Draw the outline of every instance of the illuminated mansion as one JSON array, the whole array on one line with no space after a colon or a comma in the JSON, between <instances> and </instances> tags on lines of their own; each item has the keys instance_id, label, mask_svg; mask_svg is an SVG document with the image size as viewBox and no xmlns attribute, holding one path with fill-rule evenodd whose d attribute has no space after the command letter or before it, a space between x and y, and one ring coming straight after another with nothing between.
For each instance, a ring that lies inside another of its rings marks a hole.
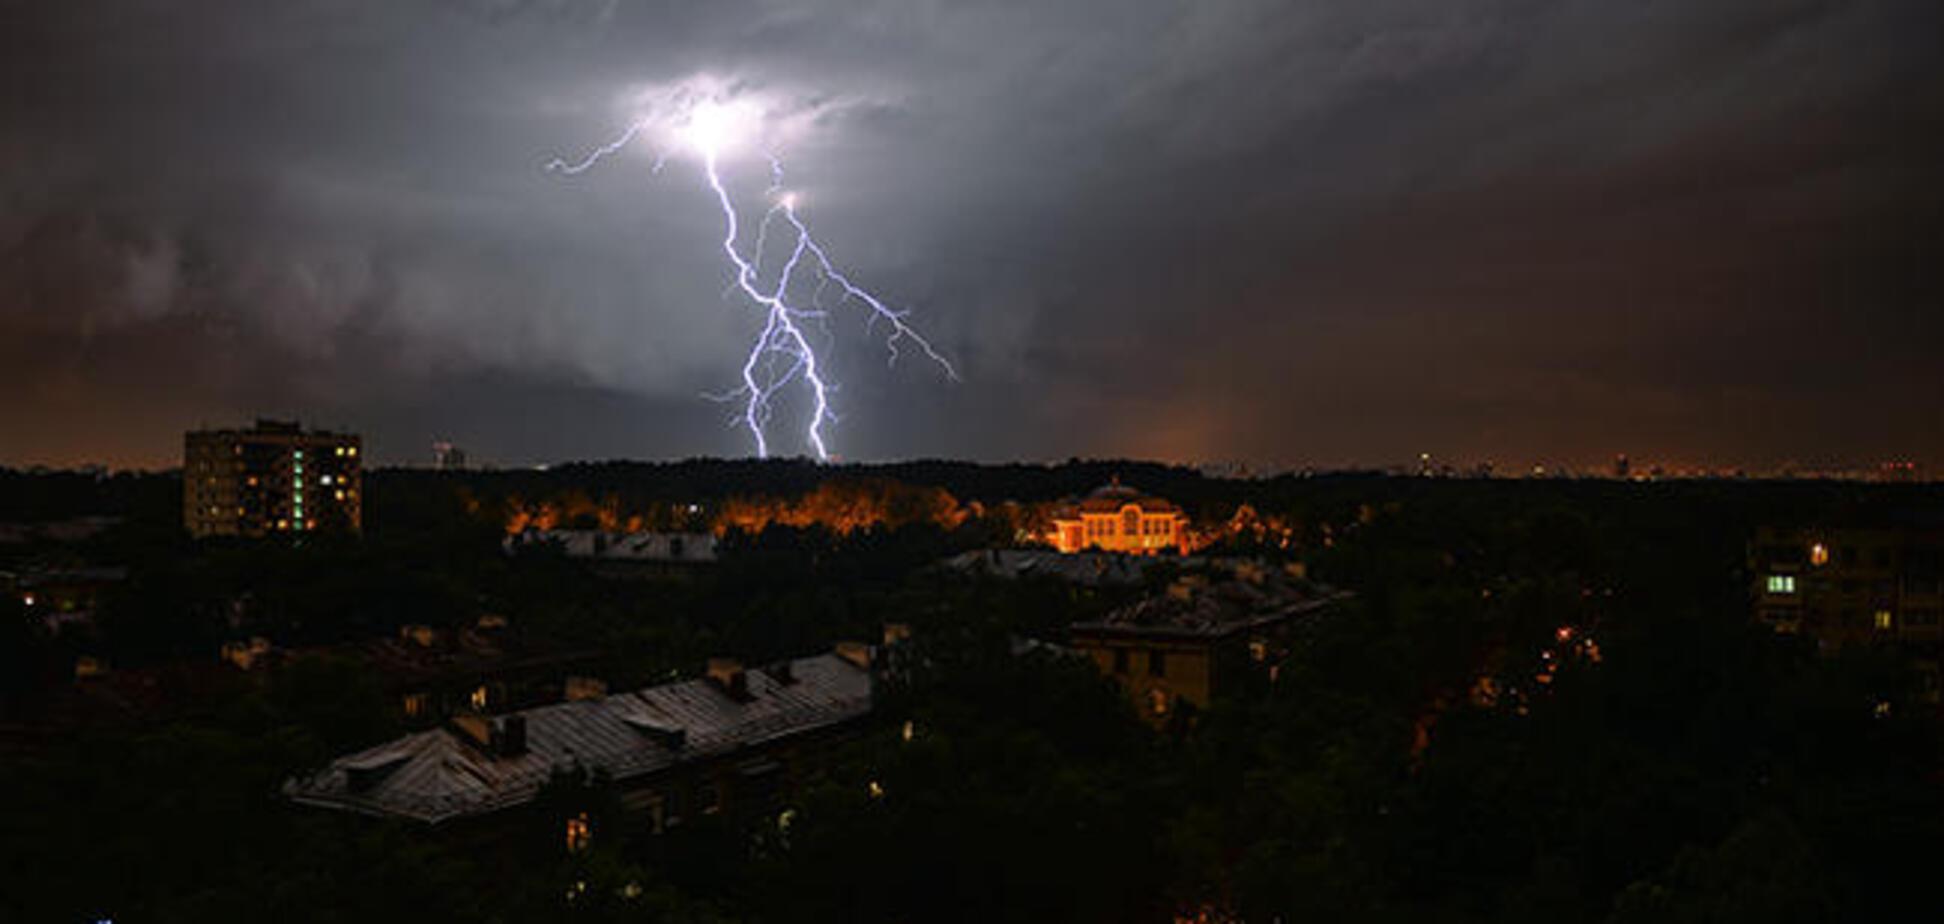
<instances>
[{"instance_id":1,"label":"illuminated mansion","mask_svg":"<svg viewBox=\"0 0 1944 924\"><path fill-rule=\"evenodd\" d=\"M1097 489L1084 498L1065 506L1054 513L1050 542L1062 553L1074 553L1090 549L1137 554L1154 554L1166 549L1185 550L1187 517L1171 502L1144 494L1116 480Z\"/></svg>"}]
</instances>

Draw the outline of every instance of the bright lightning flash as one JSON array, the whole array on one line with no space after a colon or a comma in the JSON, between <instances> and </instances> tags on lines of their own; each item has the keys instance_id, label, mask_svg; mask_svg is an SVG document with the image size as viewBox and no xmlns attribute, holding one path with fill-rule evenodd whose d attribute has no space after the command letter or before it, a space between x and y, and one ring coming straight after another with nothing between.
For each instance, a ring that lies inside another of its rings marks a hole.
<instances>
[{"instance_id":1,"label":"bright lightning flash","mask_svg":"<svg viewBox=\"0 0 1944 924\"><path fill-rule=\"evenodd\" d=\"M799 382L813 404L804 437L821 461L830 458L822 426L837 419L828 400L832 390L807 326L824 333L824 293L835 286L838 305L853 304L865 310L867 331L884 322L890 329L885 341L892 364L900 357L900 342L910 342L952 380L958 379L954 366L906 321L909 312L891 307L869 291L855 284L836 267L797 209L798 196L781 188L782 163L772 156L771 205L758 225L755 242L746 255L739 247L741 228L738 212L717 168L724 153L756 136L760 116L744 103L708 101L695 105L675 127L675 138L700 160L706 182L718 201L725 227L721 248L734 273L734 289L764 313L763 327L741 365L741 386L719 398L741 406L733 422L750 430L759 456L769 456L768 428L773 416L773 401L784 388ZM637 123L575 164L555 158L546 169L573 176L628 145L649 126ZM770 229L780 218L792 240L781 267L767 280L763 270ZM803 287L812 287L807 303L800 299Z\"/></svg>"}]
</instances>

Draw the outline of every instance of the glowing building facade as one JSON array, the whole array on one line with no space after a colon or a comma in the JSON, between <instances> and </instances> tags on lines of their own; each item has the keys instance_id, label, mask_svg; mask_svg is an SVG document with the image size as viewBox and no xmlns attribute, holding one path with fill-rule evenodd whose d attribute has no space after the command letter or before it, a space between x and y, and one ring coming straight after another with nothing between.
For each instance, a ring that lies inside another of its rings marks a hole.
<instances>
[{"instance_id":1,"label":"glowing building facade","mask_svg":"<svg viewBox=\"0 0 1944 924\"><path fill-rule=\"evenodd\" d=\"M1117 479L1112 483L1097 489L1085 498L1066 506L1054 515L1050 541L1062 553L1073 553L1091 549L1121 553L1154 554L1166 549L1185 550L1186 517L1174 504L1121 485Z\"/></svg>"},{"instance_id":2,"label":"glowing building facade","mask_svg":"<svg viewBox=\"0 0 1944 924\"><path fill-rule=\"evenodd\" d=\"M320 530L361 530L361 441L357 435L303 429L295 422L260 420L250 429L189 432L185 437L184 466L184 526L196 538L223 536L258 537L283 533L298 534Z\"/></svg>"}]
</instances>

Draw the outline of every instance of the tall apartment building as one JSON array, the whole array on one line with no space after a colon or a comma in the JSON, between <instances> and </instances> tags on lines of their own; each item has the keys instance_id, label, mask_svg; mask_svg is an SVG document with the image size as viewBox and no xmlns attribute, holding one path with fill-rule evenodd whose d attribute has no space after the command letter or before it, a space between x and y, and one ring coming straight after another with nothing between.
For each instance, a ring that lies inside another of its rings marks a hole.
<instances>
[{"instance_id":1,"label":"tall apartment building","mask_svg":"<svg viewBox=\"0 0 1944 924\"><path fill-rule=\"evenodd\" d=\"M1756 530L1747 552L1756 617L1780 632L1806 634L1828 650L1859 644L1895 644L1912 652L1928 697L1937 697L1939 656L1944 650L1944 530L1902 528L1763 528Z\"/></svg>"},{"instance_id":2,"label":"tall apartment building","mask_svg":"<svg viewBox=\"0 0 1944 924\"><path fill-rule=\"evenodd\" d=\"M298 423L258 419L252 428L187 432L184 438L184 524L193 537L230 536L253 537L324 530L361 530L361 441L357 435L304 429Z\"/></svg>"}]
</instances>

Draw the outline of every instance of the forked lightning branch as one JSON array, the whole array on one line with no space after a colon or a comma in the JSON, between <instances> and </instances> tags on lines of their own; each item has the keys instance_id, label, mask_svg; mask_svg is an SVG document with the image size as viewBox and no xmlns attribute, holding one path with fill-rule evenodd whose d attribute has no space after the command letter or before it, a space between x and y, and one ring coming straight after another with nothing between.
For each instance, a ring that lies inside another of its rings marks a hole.
<instances>
[{"instance_id":1,"label":"forked lightning branch","mask_svg":"<svg viewBox=\"0 0 1944 924\"><path fill-rule=\"evenodd\" d=\"M750 431L758 456L768 456L778 397L793 387L802 391L809 406L802 438L821 461L830 456L824 425L837 421L831 403L832 383L817 344L826 337L824 321L832 309L847 306L865 312L867 332L883 324L890 362L895 363L905 349L914 349L956 381L956 368L907 320L908 311L892 307L845 275L834 263L797 208L797 196L783 187L781 162L771 157L772 183L766 194L768 203L749 243L738 209L721 176L720 159L753 132L757 115L737 104L706 101L694 105L671 127L684 152L694 156L721 210L724 226L721 250L733 275L732 291L760 312L762 324L740 366L740 384L719 398L738 407L732 422ZM575 163L555 158L546 169L568 175L580 174L634 142L652 126L640 121ZM767 247L788 248L774 273L765 273ZM655 162L659 172L667 155Z\"/></svg>"}]
</instances>

